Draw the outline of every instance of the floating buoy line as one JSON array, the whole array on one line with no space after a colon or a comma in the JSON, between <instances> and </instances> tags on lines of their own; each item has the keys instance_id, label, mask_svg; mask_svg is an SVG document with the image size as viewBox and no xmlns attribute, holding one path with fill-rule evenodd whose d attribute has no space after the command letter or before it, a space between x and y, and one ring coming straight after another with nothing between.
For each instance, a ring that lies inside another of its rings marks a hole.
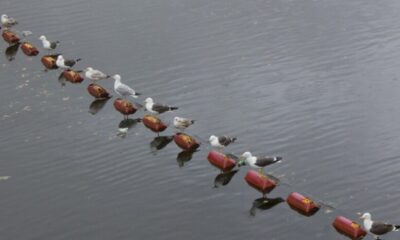
<instances>
[{"instance_id":1,"label":"floating buoy line","mask_svg":"<svg viewBox=\"0 0 400 240\"><path fill-rule=\"evenodd\" d=\"M182 131L194 123L194 120L180 117L174 117L174 123L177 133L171 136L160 136L158 135L169 127L157 116L163 113L176 110L179 108L154 102L152 98L146 98L143 105L129 101L127 97L137 98L140 94L121 82L118 74L111 76L90 67L80 72L71 68L82 59L64 59L61 53L45 54L40 59L46 71L50 70L63 69L58 80L75 84L80 84L86 78L92 81L87 88L87 92L95 98L89 109L89 113L96 114L112 96L106 89L97 83L98 80L112 77L115 81L114 88L115 92L123 98L115 98L113 107L124 116L124 120L120 122L118 136L125 137L129 128L140 123L157 135L150 144L152 149L160 150L173 141L183 151L178 154L177 159L180 165L191 159L194 152L198 151L201 143L206 142L199 137L194 137ZM210 164L219 169L220 173L214 178L214 188L227 185L239 170L240 165L248 163L252 167L260 170L249 170L244 179L249 186L261 193L262 197L255 200L250 211L250 215L255 215L255 209L269 209L285 201L291 209L304 216L309 217L317 213L322 207L340 212L340 210L316 199L311 199L311 194L296 192L292 184L283 182L278 178L272 175L263 173L262 169L268 165L280 161L277 156L262 159L254 157L246 153L240 156L230 153L223 153L224 148L235 141L234 137L212 135L207 142L216 149L209 152L207 158ZM362 218L364 219L364 229L359 223L341 215L336 216L332 223L333 228L339 233L351 239L357 240L362 239L368 234L378 237L378 235L400 230L400 226L381 223L373 223L369 213L365 213ZM12 31L11 27L18 24L16 20L3 14L0 19L3 26L2 37L9 45L5 52L7 59L12 61L20 47L26 56L33 57L39 55L39 50L31 43L20 38L16 31ZM286 198L268 198L268 194L282 183L292 190ZM41 40L43 49L48 51L55 50L60 42L56 41L51 42L42 34L39 38ZM128 117L143 107L150 113L140 118L132 119ZM21 31L23 37L31 35L31 31Z\"/></svg>"}]
</instances>

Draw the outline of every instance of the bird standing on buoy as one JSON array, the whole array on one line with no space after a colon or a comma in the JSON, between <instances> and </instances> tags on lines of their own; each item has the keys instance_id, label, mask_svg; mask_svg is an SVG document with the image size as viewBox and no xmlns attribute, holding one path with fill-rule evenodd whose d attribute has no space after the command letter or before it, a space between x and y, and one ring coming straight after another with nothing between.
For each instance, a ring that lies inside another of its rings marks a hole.
<instances>
[{"instance_id":1,"label":"bird standing on buoy","mask_svg":"<svg viewBox=\"0 0 400 240\"><path fill-rule=\"evenodd\" d=\"M383 222L372 221L371 216L371 214L367 212L363 214L360 218L363 219L363 224L365 229L369 232L374 235L375 239L380 239L379 236L380 236L393 231L399 231L400 229L400 225L396 225L390 224Z\"/></svg>"},{"instance_id":2,"label":"bird standing on buoy","mask_svg":"<svg viewBox=\"0 0 400 240\"><path fill-rule=\"evenodd\" d=\"M229 145L230 144L236 141L236 137L230 137L225 135L223 136L218 136L212 135L209 137L209 141L211 145L211 146L217 148L222 149Z\"/></svg>"},{"instance_id":3,"label":"bird standing on buoy","mask_svg":"<svg viewBox=\"0 0 400 240\"><path fill-rule=\"evenodd\" d=\"M56 48L59 43L59 41L55 41L51 42L52 41L47 40L46 36L43 35L39 37L40 38L38 39L42 41L42 45L44 49L51 50L57 49Z\"/></svg>"},{"instance_id":4,"label":"bird standing on buoy","mask_svg":"<svg viewBox=\"0 0 400 240\"><path fill-rule=\"evenodd\" d=\"M280 162L282 159L283 158L278 156L270 157L258 157L254 156L249 152L244 152L239 159L238 165L239 167L247 164L251 167L259 170L259 172L263 174L263 168L266 166L276 163Z\"/></svg>"},{"instance_id":5,"label":"bird standing on buoy","mask_svg":"<svg viewBox=\"0 0 400 240\"><path fill-rule=\"evenodd\" d=\"M61 55L60 55L57 57L56 64L59 68L70 69L79 61L81 60L80 58L76 59L77 60L69 59L63 59L65 58Z\"/></svg>"},{"instance_id":6,"label":"bird standing on buoy","mask_svg":"<svg viewBox=\"0 0 400 240\"><path fill-rule=\"evenodd\" d=\"M187 118L177 117L178 116L174 117L174 121L173 123L175 127L176 128L183 131L187 128L193 124L194 124L195 120L189 119Z\"/></svg>"},{"instance_id":7,"label":"bird standing on buoy","mask_svg":"<svg viewBox=\"0 0 400 240\"><path fill-rule=\"evenodd\" d=\"M134 90L125 84L121 83L121 76L117 74L116 74L112 76L115 81L114 84L114 88L115 92L124 98L125 98L128 96L130 96L137 99L140 94L141 93L138 93Z\"/></svg>"},{"instance_id":8,"label":"bird standing on buoy","mask_svg":"<svg viewBox=\"0 0 400 240\"><path fill-rule=\"evenodd\" d=\"M178 108L179 107L174 107L157 103L154 103L153 99L151 98L146 98L145 101L145 109L150 112L156 114L160 114L169 111L177 110Z\"/></svg>"},{"instance_id":9,"label":"bird standing on buoy","mask_svg":"<svg viewBox=\"0 0 400 240\"><path fill-rule=\"evenodd\" d=\"M92 67L88 67L84 70L85 74L85 77L93 81L97 81L100 80L110 78L110 76L96 69L90 68Z\"/></svg>"},{"instance_id":10,"label":"bird standing on buoy","mask_svg":"<svg viewBox=\"0 0 400 240\"><path fill-rule=\"evenodd\" d=\"M10 27L15 25L19 23L13 18L12 18L5 14L2 14L1 17L1 21L2 25L4 25L6 27Z\"/></svg>"}]
</instances>

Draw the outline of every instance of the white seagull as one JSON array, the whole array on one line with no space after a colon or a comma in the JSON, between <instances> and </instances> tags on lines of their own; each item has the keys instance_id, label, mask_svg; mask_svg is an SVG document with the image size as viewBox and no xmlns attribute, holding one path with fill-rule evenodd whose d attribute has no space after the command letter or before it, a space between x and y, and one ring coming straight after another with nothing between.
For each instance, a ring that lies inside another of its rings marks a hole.
<instances>
[{"instance_id":1,"label":"white seagull","mask_svg":"<svg viewBox=\"0 0 400 240\"><path fill-rule=\"evenodd\" d=\"M69 59L63 59L65 58L61 55L60 55L57 57L56 64L59 68L69 69L73 67L77 62L81 60L80 58L79 58L75 60Z\"/></svg>"},{"instance_id":2,"label":"white seagull","mask_svg":"<svg viewBox=\"0 0 400 240\"><path fill-rule=\"evenodd\" d=\"M13 18L12 18L5 14L2 14L1 17L1 21L2 25L7 26L5 27L10 27L19 23Z\"/></svg>"},{"instance_id":3,"label":"white seagull","mask_svg":"<svg viewBox=\"0 0 400 240\"><path fill-rule=\"evenodd\" d=\"M85 72L85 77L93 81L96 81L104 79L110 78L110 76L96 69L90 68L92 67L88 67L84 70Z\"/></svg>"},{"instance_id":4,"label":"white seagull","mask_svg":"<svg viewBox=\"0 0 400 240\"><path fill-rule=\"evenodd\" d=\"M174 117L174 123L173 121L175 128L176 128L183 131L184 130L193 124L194 124L195 120L189 119L187 118L177 117L178 116Z\"/></svg>"},{"instance_id":5,"label":"white seagull","mask_svg":"<svg viewBox=\"0 0 400 240\"><path fill-rule=\"evenodd\" d=\"M261 157L251 156L253 155L249 152L244 152L240 158L240 161L238 162L238 166L246 165L246 162L251 167L259 170L260 173L263 173L263 169L264 167L281 161L282 159L283 158L278 156L270 157Z\"/></svg>"},{"instance_id":6,"label":"white seagull","mask_svg":"<svg viewBox=\"0 0 400 240\"><path fill-rule=\"evenodd\" d=\"M115 80L114 84L114 88L115 92L124 98L126 98L126 96L130 96L134 98L136 98L141 94L134 91L136 90L134 90L128 86L122 83L121 82L121 76L117 74L116 73L113 77L114 81Z\"/></svg>"},{"instance_id":7,"label":"white seagull","mask_svg":"<svg viewBox=\"0 0 400 240\"><path fill-rule=\"evenodd\" d=\"M390 224L383 222L372 221L371 216L372 215L368 212L363 214L360 218L363 219L363 224L365 229L369 232L374 235L375 239L380 239L379 236L394 231L399 231L400 229L400 225L396 225Z\"/></svg>"},{"instance_id":8,"label":"white seagull","mask_svg":"<svg viewBox=\"0 0 400 240\"><path fill-rule=\"evenodd\" d=\"M52 41L47 40L46 36L43 35L39 37L39 40L43 41L42 42L43 48L47 49L48 50L54 50L57 46L59 43L59 41L55 41L51 42Z\"/></svg>"},{"instance_id":9,"label":"white seagull","mask_svg":"<svg viewBox=\"0 0 400 240\"><path fill-rule=\"evenodd\" d=\"M212 135L209 137L209 141L212 147L214 147L222 149L232 143L236 141L236 137L230 137L225 135L223 136L218 136Z\"/></svg>"},{"instance_id":10,"label":"white seagull","mask_svg":"<svg viewBox=\"0 0 400 240\"><path fill-rule=\"evenodd\" d=\"M145 101L145 106L146 110L150 112L156 114L160 114L169 111L177 110L178 108L179 107L174 107L157 103L154 103L153 99L151 98L146 98Z\"/></svg>"}]
</instances>

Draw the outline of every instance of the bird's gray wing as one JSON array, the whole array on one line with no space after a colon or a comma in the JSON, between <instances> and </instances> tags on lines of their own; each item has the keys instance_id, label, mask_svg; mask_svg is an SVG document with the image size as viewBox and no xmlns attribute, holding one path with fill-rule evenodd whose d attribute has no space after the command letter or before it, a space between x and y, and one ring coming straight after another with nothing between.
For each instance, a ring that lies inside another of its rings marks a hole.
<instances>
[{"instance_id":1,"label":"bird's gray wing","mask_svg":"<svg viewBox=\"0 0 400 240\"><path fill-rule=\"evenodd\" d=\"M119 85L116 89L119 92L123 94L126 94L135 95L135 91L133 89L126 85L124 84Z\"/></svg>"},{"instance_id":2,"label":"bird's gray wing","mask_svg":"<svg viewBox=\"0 0 400 240\"><path fill-rule=\"evenodd\" d=\"M75 65L76 61L74 60L64 60L64 65L71 67Z\"/></svg>"},{"instance_id":3,"label":"bird's gray wing","mask_svg":"<svg viewBox=\"0 0 400 240\"><path fill-rule=\"evenodd\" d=\"M159 104L155 104L157 103L153 104L152 110L153 110L159 113L163 113L170 110L170 107L165 105Z\"/></svg>"},{"instance_id":4,"label":"bird's gray wing","mask_svg":"<svg viewBox=\"0 0 400 240\"><path fill-rule=\"evenodd\" d=\"M274 157L258 157L255 164L259 166L266 166L272 164L276 162L276 160L274 160Z\"/></svg>"},{"instance_id":5,"label":"bird's gray wing","mask_svg":"<svg viewBox=\"0 0 400 240\"><path fill-rule=\"evenodd\" d=\"M51 49L55 49L57 46L57 42L50 42L50 47Z\"/></svg>"},{"instance_id":6,"label":"bird's gray wing","mask_svg":"<svg viewBox=\"0 0 400 240\"><path fill-rule=\"evenodd\" d=\"M221 145L227 146L228 145L231 143L232 143L232 139L230 137L226 136L219 136L218 139Z\"/></svg>"},{"instance_id":7,"label":"bird's gray wing","mask_svg":"<svg viewBox=\"0 0 400 240\"><path fill-rule=\"evenodd\" d=\"M93 73L92 71L91 77L96 79L100 79L107 78L107 75L100 71L94 71Z\"/></svg>"},{"instance_id":8,"label":"bird's gray wing","mask_svg":"<svg viewBox=\"0 0 400 240\"><path fill-rule=\"evenodd\" d=\"M386 233L390 232L394 230L394 226L392 224L388 224L383 222L373 222L373 223L371 227L370 232L377 235L382 235Z\"/></svg>"}]
</instances>

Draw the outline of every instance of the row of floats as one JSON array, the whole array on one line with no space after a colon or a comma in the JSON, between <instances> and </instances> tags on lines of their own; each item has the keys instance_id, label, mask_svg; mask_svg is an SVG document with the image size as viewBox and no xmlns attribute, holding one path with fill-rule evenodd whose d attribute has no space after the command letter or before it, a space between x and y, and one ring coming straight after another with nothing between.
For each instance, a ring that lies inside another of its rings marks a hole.
<instances>
[{"instance_id":1,"label":"row of floats","mask_svg":"<svg viewBox=\"0 0 400 240\"><path fill-rule=\"evenodd\" d=\"M300 214L308 217L314 215L321 207L321 205L315 201L297 192L292 192L287 196L286 201L290 208L294 210ZM249 170L244 178L248 185L258 191L263 195L263 199L267 199L265 195L269 193L278 185L277 181L255 170ZM343 216L337 216L332 223L333 227L340 233L354 240L358 240L364 238L368 233L358 223ZM220 169L223 174L226 174L232 171L236 165L236 160L229 156L217 151L210 151L207 157L210 164Z\"/></svg>"},{"instance_id":2,"label":"row of floats","mask_svg":"<svg viewBox=\"0 0 400 240\"><path fill-rule=\"evenodd\" d=\"M297 192L291 192L286 199L286 201L290 208L302 215L307 216L312 216L321 208L320 204L305 196ZM275 180L259 172L253 170L249 170L244 178L248 185L263 194L262 200L266 199L266 194L270 193L278 184ZM337 216L332 223L333 227L340 233L354 240L363 238L367 233L358 223L342 216ZM236 160L229 156L217 151L210 151L207 158L209 163L221 170L222 174L230 174L237 164ZM4 30L2 34L3 39L13 47L18 48L19 45L26 56L36 56L40 53L38 49L28 42L20 42L19 36L15 33L9 30ZM201 144L196 139L191 136L184 133L176 133L172 138L176 145L186 152L195 152ZM122 114L127 121L128 116L133 114L137 111L139 107L125 99L117 98L113 104L114 108ZM167 125L154 115L145 115L141 120L146 127L157 134L167 129ZM108 99L112 97L110 93L100 85L95 83L90 83L87 88L88 93L96 99L101 100ZM72 83L80 83L85 80L78 71L69 69L63 71L60 76ZM57 69L56 61L59 54L53 54L42 56L41 61L47 70Z\"/></svg>"}]
</instances>

